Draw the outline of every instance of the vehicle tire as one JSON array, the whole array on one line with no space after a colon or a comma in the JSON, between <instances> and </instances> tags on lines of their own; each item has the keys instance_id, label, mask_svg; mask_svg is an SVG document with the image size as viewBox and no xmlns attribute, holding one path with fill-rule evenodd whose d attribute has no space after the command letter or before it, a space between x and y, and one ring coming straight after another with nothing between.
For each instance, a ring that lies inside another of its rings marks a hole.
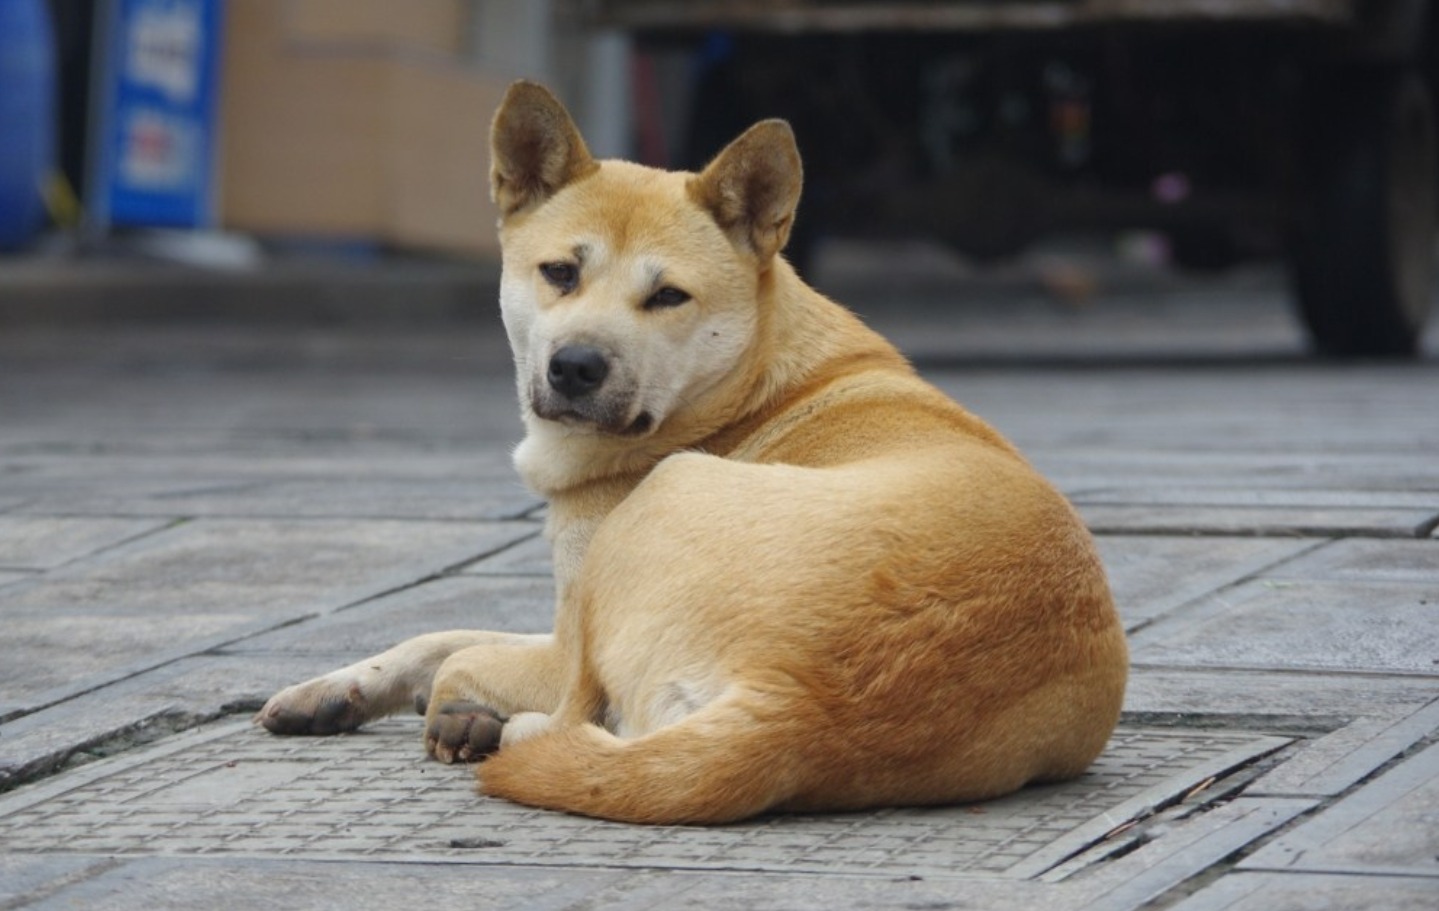
<instances>
[{"instance_id":1,"label":"vehicle tire","mask_svg":"<svg viewBox=\"0 0 1439 911\"><path fill-rule=\"evenodd\" d=\"M1428 87L1416 72L1388 69L1332 81L1310 107L1299 150L1304 169L1293 237L1292 263L1300 313L1318 352L1335 356L1399 356L1416 354L1434 291L1436 210L1439 206L1439 152L1436 148L1435 113Z\"/></svg>"}]
</instances>

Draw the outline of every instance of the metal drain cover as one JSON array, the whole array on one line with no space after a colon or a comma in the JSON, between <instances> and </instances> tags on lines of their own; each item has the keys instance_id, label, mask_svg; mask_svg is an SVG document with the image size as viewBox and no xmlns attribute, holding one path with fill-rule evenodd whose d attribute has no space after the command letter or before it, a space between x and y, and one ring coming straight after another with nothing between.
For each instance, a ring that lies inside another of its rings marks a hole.
<instances>
[{"instance_id":1,"label":"metal drain cover","mask_svg":"<svg viewBox=\"0 0 1439 911\"><path fill-rule=\"evenodd\" d=\"M978 877L1033 878L1100 840L1114 828L1172 800L1211 776L1220 775L1290 742L1284 739L1244 733L1121 728L1091 772L1069 783L1034 787L985 804L929 809L899 809L829 816L775 816L724 827L639 827L571 817L476 797L468 770L431 763L421 758L419 719L384 722L358 734L332 738L277 738L240 722L174 737L156 746L91 765L0 798L0 841L12 852L148 855L188 854L524 865L859 873L947 878Z\"/></svg>"}]
</instances>

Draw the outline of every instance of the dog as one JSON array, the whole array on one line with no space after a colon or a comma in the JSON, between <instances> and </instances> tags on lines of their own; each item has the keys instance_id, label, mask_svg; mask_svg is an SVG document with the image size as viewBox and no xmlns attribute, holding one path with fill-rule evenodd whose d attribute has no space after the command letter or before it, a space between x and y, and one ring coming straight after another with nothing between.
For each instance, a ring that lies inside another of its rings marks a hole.
<instances>
[{"instance_id":1,"label":"dog","mask_svg":"<svg viewBox=\"0 0 1439 911\"><path fill-rule=\"evenodd\" d=\"M492 193L500 214L502 316L513 352L526 435L513 456L521 477L546 499L558 601L552 635L457 631L420 636L364 661L276 693L256 719L278 734L335 734L414 705L426 714L425 749L442 762L475 761L481 792L529 805L631 823L715 825L770 811L814 812L975 801L1081 774L1101 752L1118 720L1129 668L1126 642L1093 541L1071 506L997 432L922 380L892 345L803 282L781 255L795 217L803 173L792 129L779 119L753 125L699 173L669 172L622 161L595 161L565 107L538 83L511 86L492 123Z\"/></svg>"}]
</instances>

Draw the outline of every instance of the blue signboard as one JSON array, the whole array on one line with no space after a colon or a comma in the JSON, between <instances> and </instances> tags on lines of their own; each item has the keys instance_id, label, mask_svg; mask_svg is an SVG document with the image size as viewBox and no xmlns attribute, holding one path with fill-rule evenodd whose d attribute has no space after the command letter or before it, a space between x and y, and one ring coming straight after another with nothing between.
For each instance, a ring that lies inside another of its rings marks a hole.
<instances>
[{"instance_id":1,"label":"blue signboard","mask_svg":"<svg viewBox=\"0 0 1439 911\"><path fill-rule=\"evenodd\" d=\"M101 5L99 71L93 100L92 165L89 205L92 220L100 226L119 225L178 227L202 227L213 223L213 185L216 126L216 95L223 0L105 0Z\"/></svg>"}]
</instances>

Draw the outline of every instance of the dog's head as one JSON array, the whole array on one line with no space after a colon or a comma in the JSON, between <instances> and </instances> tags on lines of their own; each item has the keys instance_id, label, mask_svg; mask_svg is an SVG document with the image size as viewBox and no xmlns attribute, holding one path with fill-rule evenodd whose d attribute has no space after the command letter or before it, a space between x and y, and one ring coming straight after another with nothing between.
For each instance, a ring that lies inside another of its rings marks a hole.
<instances>
[{"instance_id":1,"label":"dog's head","mask_svg":"<svg viewBox=\"0 0 1439 911\"><path fill-rule=\"evenodd\" d=\"M511 87L492 126L492 190L500 212L504 267L501 290L502 313L516 362L521 403L529 419L560 424L579 432L635 442L652 435L671 422L704 421L702 412L724 407L750 361L761 320L761 285L788 237L800 191L801 167L791 130L781 121L761 122L732 143L700 174L667 172L625 162L594 160L566 110L544 87L523 81Z\"/></svg>"}]
</instances>

